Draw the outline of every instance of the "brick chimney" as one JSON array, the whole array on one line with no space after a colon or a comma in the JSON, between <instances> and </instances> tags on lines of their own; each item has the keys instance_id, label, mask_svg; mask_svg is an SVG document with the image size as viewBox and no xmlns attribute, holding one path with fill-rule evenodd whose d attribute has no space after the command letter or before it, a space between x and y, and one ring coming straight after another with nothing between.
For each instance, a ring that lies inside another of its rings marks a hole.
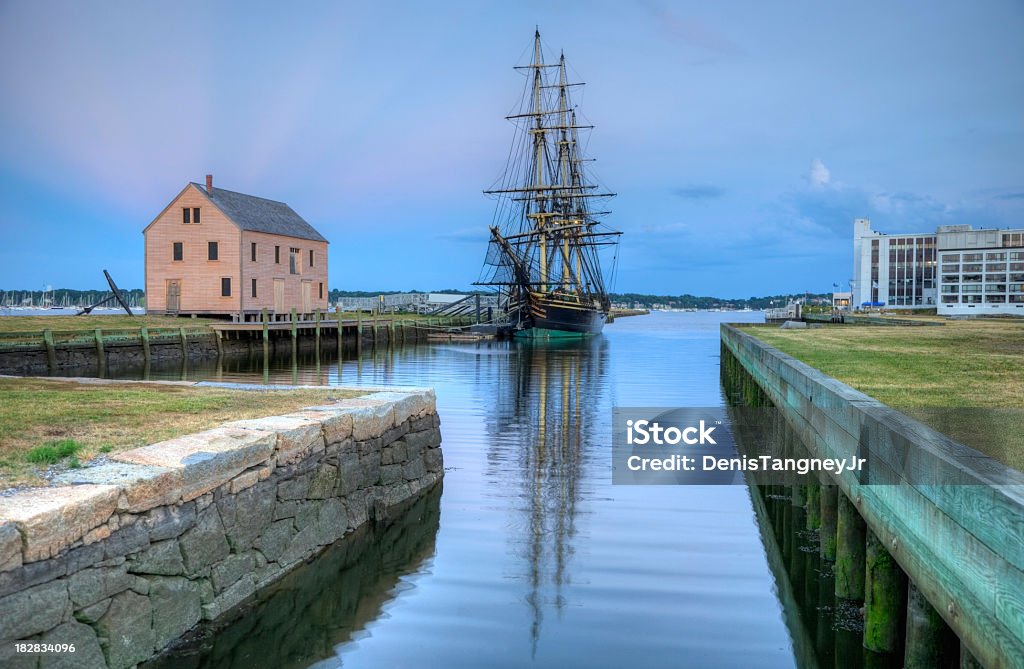
<instances>
[{"instance_id":1,"label":"brick chimney","mask_svg":"<svg viewBox=\"0 0 1024 669\"><path fill-rule=\"evenodd\" d=\"M206 174L206 190L208 194L212 194L213 182L213 174Z\"/></svg>"}]
</instances>

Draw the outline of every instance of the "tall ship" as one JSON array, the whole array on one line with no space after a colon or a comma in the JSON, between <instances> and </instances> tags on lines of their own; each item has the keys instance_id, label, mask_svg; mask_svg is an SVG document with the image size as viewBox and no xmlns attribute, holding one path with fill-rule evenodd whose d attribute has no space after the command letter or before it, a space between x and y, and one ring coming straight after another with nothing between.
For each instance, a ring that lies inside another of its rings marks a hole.
<instances>
[{"instance_id":1,"label":"tall ship","mask_svg":"<svg viewBox=\"0 0 1024 669\"><path fill-rule=\"evenodd\" d=\"M579 137L591 129L572 99L583 83L569 80L564 53L553 63L545 62L539 31L535 32L531 64L515 67L526 74L526 84L517 110L507 117L517 128L505 172L490 190L483 191L497 200L486 261L478 285L496 287L509 329L518 337L553 338L599 334L608 318L610 306L603 265L614 270L620 233L604 225L601 218L610 213L598 204L615 195L596 182Z\"/></svg>"}]
</instances>

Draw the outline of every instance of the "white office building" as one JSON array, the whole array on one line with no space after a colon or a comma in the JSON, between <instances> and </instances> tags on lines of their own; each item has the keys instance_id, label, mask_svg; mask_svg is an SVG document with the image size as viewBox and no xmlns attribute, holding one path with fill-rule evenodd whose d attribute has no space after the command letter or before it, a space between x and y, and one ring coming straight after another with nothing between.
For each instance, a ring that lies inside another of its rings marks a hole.
<instances>
[{"instance_id":1,"label":"white office building","mask_svg":"<svg viewBox=\"0 0 1024 669\"><path fill-rule=\"evenodd\" d=\"M870 220L857 218L854 222L854 275L852 283L854 305L859 308L882 307L893 309L936 308L939 315L1024 314L1024 229L974 229L969 225L942 226L932 233L900 234L888 235L872 230Z\"/></svg>"}]
</instances>

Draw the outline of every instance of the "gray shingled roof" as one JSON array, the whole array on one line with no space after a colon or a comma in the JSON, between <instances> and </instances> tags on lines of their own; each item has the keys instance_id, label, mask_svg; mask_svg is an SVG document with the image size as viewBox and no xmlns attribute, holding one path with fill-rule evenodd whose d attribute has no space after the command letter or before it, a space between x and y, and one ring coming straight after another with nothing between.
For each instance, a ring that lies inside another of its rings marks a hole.
<instances>
[{"instance_id":1,"label":"gray shingled roof","mask_svg":"<svg viewBox=\"0 0 1024 669\"><path fill-rule=\"evenodd\" d=\"M327 242L325 238L285 203L271 200L214 187L207 195L217 207L243 230L282 235L296 238ZM205 186L192 182L201 191L206 193Z\"/></svg>"}]
</instances>

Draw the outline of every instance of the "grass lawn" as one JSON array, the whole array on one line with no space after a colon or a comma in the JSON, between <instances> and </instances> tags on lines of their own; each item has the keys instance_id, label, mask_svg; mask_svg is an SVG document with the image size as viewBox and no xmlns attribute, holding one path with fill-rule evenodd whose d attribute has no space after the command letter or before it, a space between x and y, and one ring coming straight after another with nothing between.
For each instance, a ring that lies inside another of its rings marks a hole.
<instances>
[{"instance_id":1,"label":"grass lawn","mask_svg":"<svg viewBox=\"0 0 1024 669\"><path fill-rule=\"evenodd\" d=\"M358 396L364 393L340 388L257 392L203 387L132 383L97 385L42 379L0 378L0 489L18 485L44 485L38 474L39 468L56 462L70 466L84 463L100 454L121 451L217 426L227 421L287 413L303 407Z\"/></svg>"},{"instance_id":2,"label":"grass lawn","mask_svg":"<svg viewBox=\"0 0 1024 669\"><path fill-rule=\"evenodd\" d=\"M46 316L0 316L0 333L23 332L40 332L46 329L57 331L93 330L97 328L107 329L148 327L152 328L163 327L195 327L215 322L211 319L201 319L181 318L170 316L131 316L124 315L99 315L77 316L62 315Z\"/></svg>"},{"instance_id":3,"label":"grass lawn","mask_svg":"<svg viewBox=\"0 0 1024 669\"><path fill-rule=\"evenodd\" d=\"M1019 469L1024 469L1024 323L1017 321L949 321L942 327L842 326L787 330L769 326L743 328L765 342L888 405L897 408L954 438Z\"/></svg>"}]
</instances>

